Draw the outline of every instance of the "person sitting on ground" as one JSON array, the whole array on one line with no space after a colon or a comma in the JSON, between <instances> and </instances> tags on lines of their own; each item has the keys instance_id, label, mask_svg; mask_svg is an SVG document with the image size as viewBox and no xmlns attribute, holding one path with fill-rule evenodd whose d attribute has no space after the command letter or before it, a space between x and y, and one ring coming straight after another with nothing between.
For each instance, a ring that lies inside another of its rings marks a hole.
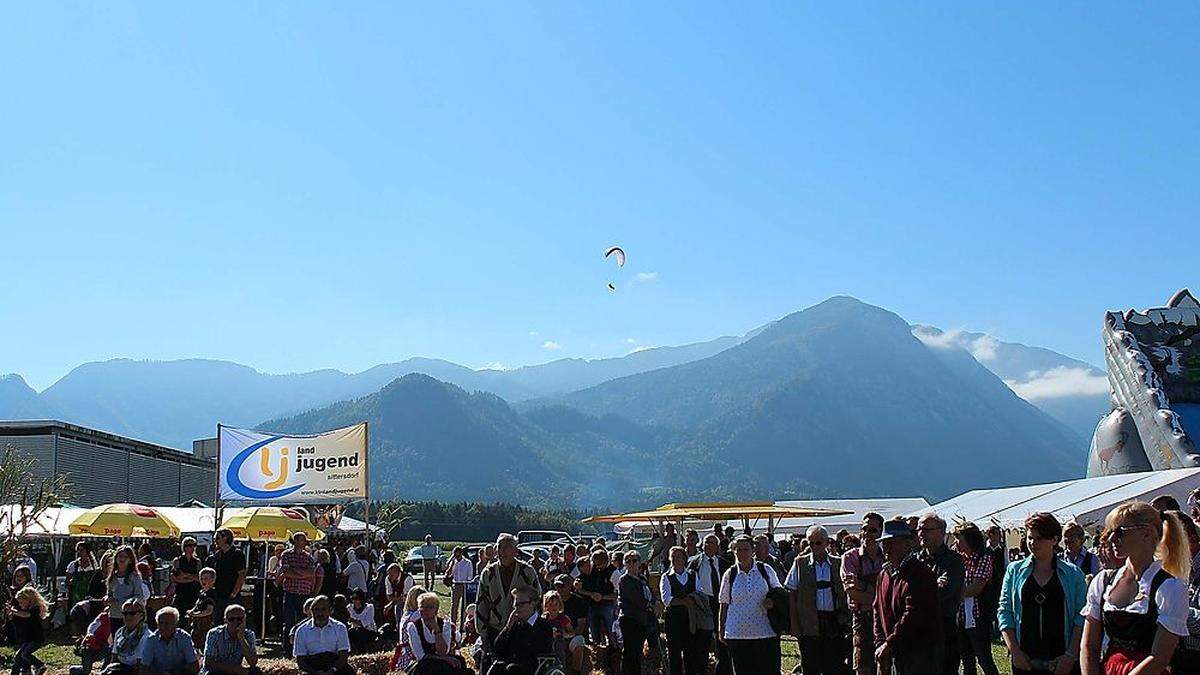
<instances>
[{"instance_id":1,"label":"person sitting on ground","mask_svg":"<svg viewBox=\"0 0 1200 675\"><path fill-rule=\"evenodd\" d=\"M246 626L247 611L240 605L235 604L227 606L224 613L224 625L212 628L206 635L204 654L204 665L200 675L261 675L261 671L258 667L257 641L254 632Z\"/></svg>"},{"instance_id":2,"label":"person sitting on ground","mask_svg":"<svg viewBox=\"0 0 1200 675\"><path fill-rule=\"evenodd\" d=\"M537 598L533 589L523 586L512 589L512 607L504 626L496 636L493 645L495 660L486 675L536 675L539 657L553 653L553 629L549 622L536 612Z\"/></svg>"},{"instance_id":3,"label":"person sitting on ground","mask_svg":"<svg viewBox=\"0 0 1200 675\"><path fill-rule=\"evenodd\" d=\"M201 588L193 608L187 613L192 629L193 645L198 648L203 648L208 630L212 627L212 616L216 602L214 587L216 576L215 570L210 567L205 567L200 572L199 576Z\"/></svg>"},{"instance_id":4,"label":"person sitting on ground","mask_svg":"<svg viewBox=\"0 0 1200 675\"><path fill-rule=\"evenodd\" d=\"M17 592L12 604L8 607L6 612L11 629L13 653L12 673L16 675L31 667L36 675L43 675L47 667L34 653L44 645L45 639L43 622L48 613L46 602L37 589L32 586L26 586Z\"/></svg>"},{"instance_id":5,"label":"person sitting on ground","mask_svg":"<svg viewBox=\"0 0 1200 675\"><path fill-rule=\"evenodd\" d=\"M419 616L415 621L409 622L406 628L407 640L411 648L416 664L408 671L413 675L457 675L468 671L462 658L455 653L457 645L452 621L439 615L440 601L436 593L428 592L418 596Z\"/></svg>"},{"instance_id":6,"label":"person sitting on ground","mask_svg":"<svg viewBox=\"0 0 1200 675\"><path fill-rule=\"evenodd\" d=\"M574 591L573 579L567 574L562 574L552 582L554 589L558 593L563 605L563 613L571 622L571 630L573 634L587 637L588 633L588 626L587 622L588 606L587 600Z\"/></svg>"},{"instance_id":7,"label":"person sitting on ground","mask_svg":"<svg viewBox=\"0 0 1200 675\"><path fill-rule=\"evenodd\" d=\"M107 661L110 653L111 622L107 612L97 612L76 647L76 654L81 658L81 664L70 666L69 675L90 675L93 665Z\"/></svg>"},{"instance_id":8,"label":"person sitting on ground","mask_svg":"<svg viewBox=\"0 0 1200 675\"><path fill-rule=\"evenodd\" d=\"M379 636L375 621L374 606L366 601L366 594L360 590L352 594L351 603L348 609L348 631L353 654L364 653L370 650L370 647Z\"/></svg>"},{"instance_id":9,"label":"person sitting on ground","mask_svg":"<svg viewBox=\"0 0 1200 675\"><path fill-rule=\"evenodd\" d=\"M103 675L135 675L137 671L138 657L141 644L148 631L144 618L144 606L138 599L129 599L122 605L122 619L112 636L111 661L103 670Z\"/></svg>"},{"instance_id":10,"label":"person sitting on ground","mask_svg":"<svg viewBox=\"0 0 1200 675\"><path fill-rule=\"evenodd\" d=\"M160 609L155 616L157 629L145 635L138 650L138 675L153 675L157 674L178 675L195 675L199 668L198 657L191 638L177 629L179 617L178 612L174 607L167 606Z\"/></svg>"},{"instance_id":11,"label":"person sitting on ground","mask_svg":"<svg viewBox=\"0 0 1200 675\"><path fill-rule=\"evenodd\" d=\"M464 622L461 632L461 644L465 646L470 645L474 645L478 640L479 636L475 626L475 620L476 604L472 603L466 606Z\"/></svg>"},{"instance_id":12,"label":"person sitting on ground","mask_svg":"<svg viewBox=\"0 0 1200 675\"><path fill-rule=\"evenodd\" d=\"M583 634L576 632L574 622L564 611L565 605L558 591L549 591L544 594L542 605L545 617L552 627L554 639L554 652L561 662L573 672L582 672L588 651L585 638Z\"/></svg>"},{"instance_id":13,"label":"person sitting on ground","mask_svg":"<svg viewBox=\"0 0 1200 675\"><path fill-rule=\"evenodd\" d=\"M348 625L350 617L349 608L349 602L346 596L342 594L336 594L332 601L331 618Z\"/></svg>"},{"instance_id":14,"label":"person sitting on ground","mask_svg":"<svg viewBox=\"0 0 1200 675\"><path fill-rule=\"evenodd\" d=\"M350 647L347 628L344 624L331 618L332 603L327 596L321 595L314 598L311 606L312 618L299 624L296 630L293 641L293 654L296 659L300 673L314 675L353 675L354 671L347 663Z\"/></svg>"},{"instance_id":15,"label":"person sitting on ground","mask_svg":"<svg viewBox=\"0 0 1200 675\"><path fill-rule=\"evenodd\" d=\"M399 614L398 631L398 639L392 661L392 669L407 670L416 660L408 639L408 624L419 620L419 598L427 592L422 586L414 586L408 593L403 605L397 609Z\"/></svg>"}]
</instances>

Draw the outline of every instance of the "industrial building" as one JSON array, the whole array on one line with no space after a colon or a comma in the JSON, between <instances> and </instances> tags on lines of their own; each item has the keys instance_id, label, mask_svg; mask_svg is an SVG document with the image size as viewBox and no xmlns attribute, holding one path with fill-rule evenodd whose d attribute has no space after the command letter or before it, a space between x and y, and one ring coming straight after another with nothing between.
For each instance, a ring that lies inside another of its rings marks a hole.
<instances>
[{"instance_id":1,"label":"industrial building","mask_svg":"<svg viewBox=\"0 0 1200 675\"><path fill-rule=\"evenodd\" d=\"M37 460L33 473L40 476L65 475L69 477L73 490L70 503L86 507L115 502L129 502L160 506L170 506L193 500L212 504L215 488L215 453L195 455L171 448L54 420L0 421L0 448L13 447L20 453Z\"/></svg>"}]
</instances>

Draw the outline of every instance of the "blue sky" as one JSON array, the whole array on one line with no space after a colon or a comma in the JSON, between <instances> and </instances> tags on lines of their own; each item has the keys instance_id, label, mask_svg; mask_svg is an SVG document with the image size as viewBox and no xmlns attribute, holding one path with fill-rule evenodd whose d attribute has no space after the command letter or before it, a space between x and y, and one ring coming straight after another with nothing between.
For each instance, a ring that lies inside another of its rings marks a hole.
<instances>
[{"instance_id":1,"label":"blue sky","mask_svg":"<svg viewBox=\"0 0 1200 675\"><path fill-rule=\"evenodd\" d=\"M160 359L195 356L231 359L274 373L330 367L353 370L414 355L440 356L472 366L535 363L563 356L604 356L739 332L840 293L895 310L910 321L981 330L1100 363L1099 326L1105 309L1160 304L1192 278L1200 217L1200 42L1194 38L1200 7L1191 3L857 4L832 9L813 3L499 3L208 4L9 3L0 17L0 226L4 275L0 296L0 372L17 371L41 390L80 362L121 356ZM611 243L626 247L629 265L617 271L600 256Z\"/></svg>"}]
</instances>

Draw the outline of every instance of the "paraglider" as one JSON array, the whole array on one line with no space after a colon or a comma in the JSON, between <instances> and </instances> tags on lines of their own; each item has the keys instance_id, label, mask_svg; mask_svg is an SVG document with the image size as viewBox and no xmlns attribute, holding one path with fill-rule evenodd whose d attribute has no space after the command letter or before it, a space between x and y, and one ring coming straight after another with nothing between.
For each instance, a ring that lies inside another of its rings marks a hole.
<instances>
[{"instance_id":1,"label":"paraglider","mask_svg":"<svg viewBox=\"0 0 1200 675\"><path fill-rule=\"evenodd\" d=\"M618 268L620 268L624 266L626 259L626 255L623 249L616 246L614 246L607 249L604 254L604 258L607 260L610 256L615 256L615 258ZM610 291L616 292L616 287L611 281L607 285Z\"/></svg>"}]
</instances>

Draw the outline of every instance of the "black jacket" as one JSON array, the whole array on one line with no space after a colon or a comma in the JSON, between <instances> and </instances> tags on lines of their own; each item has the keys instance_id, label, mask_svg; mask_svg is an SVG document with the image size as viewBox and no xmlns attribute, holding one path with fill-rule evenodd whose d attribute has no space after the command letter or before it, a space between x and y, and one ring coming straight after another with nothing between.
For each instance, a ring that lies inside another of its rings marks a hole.
<instances>
[{"instance_id":1,"label":"black jacket","mask_svg":"<svg viewBox=\"0 0 1200 675\"><path fill-rule=\"evenodd\" d=\"M532 625L525 621L520 621L501 630L494 640L494 652L498 661L520 665L532 672L536 670L538 656L554 654L553 628L544 617L540 616Z\"/></svg>"}]
</instances>

